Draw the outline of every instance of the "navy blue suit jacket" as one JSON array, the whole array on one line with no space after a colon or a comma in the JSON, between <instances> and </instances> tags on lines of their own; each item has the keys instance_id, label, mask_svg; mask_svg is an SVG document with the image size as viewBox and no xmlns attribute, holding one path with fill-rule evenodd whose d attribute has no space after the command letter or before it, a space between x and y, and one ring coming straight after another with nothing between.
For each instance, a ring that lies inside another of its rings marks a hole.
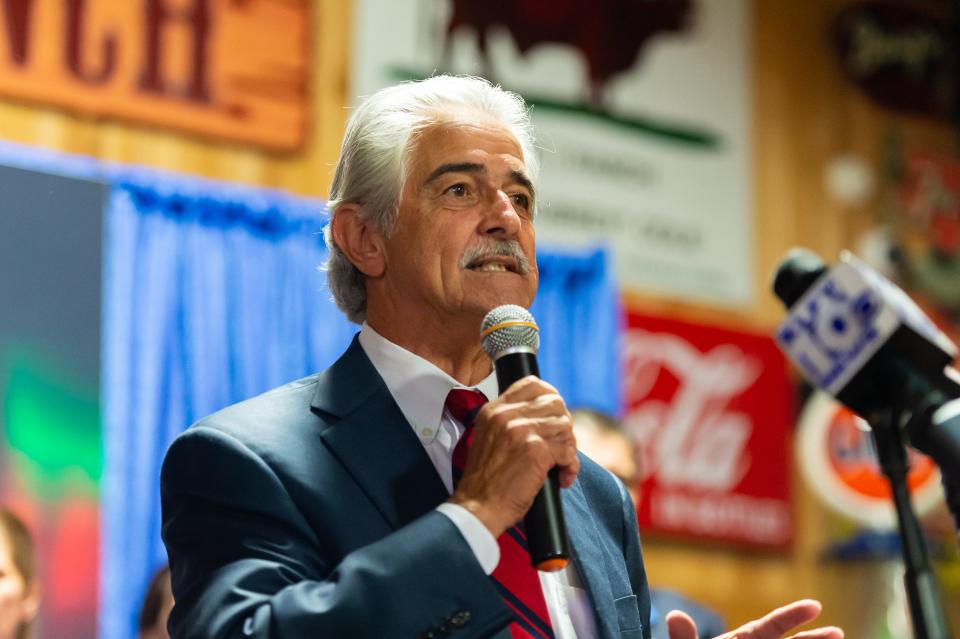
<instances>
[{"instance_id":1,"label":"navy blue suit jacket","mask_svg":"<svg viewBox=\"0 0 960 639\"><path fill-rule=\"evenodd\" d=\"M161 476L163 536L169 555L176 603L169 625L173 637L430 637L508 637L509 612L456 527L434 508L449 496L426 453L380 377L356 341L330 369L212 414L181 434L168 450ZM575 562L593 604L600 638L649 639L649 599L633 505L614 477L585 458L577 482L562 495Z\"/></svg>"}]
</instances>

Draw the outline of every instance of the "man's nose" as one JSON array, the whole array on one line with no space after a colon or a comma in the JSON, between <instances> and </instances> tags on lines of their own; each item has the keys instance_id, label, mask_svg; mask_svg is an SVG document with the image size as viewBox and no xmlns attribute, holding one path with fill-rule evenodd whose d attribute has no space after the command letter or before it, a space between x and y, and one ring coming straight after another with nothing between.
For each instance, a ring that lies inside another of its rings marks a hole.
<instances>
[{"instance_id":1,"label":"man's nose","mask_svg":"<svg viewBox=\"0 0 960 639\"><path fill-rule=\"evenodd\" d=\"M521 219L509 196L502 191L497 191L492 198L486 214L481 221L481 233L498 237L514 237L519 233L521 226Z\"/></svg>"}]
</instances>

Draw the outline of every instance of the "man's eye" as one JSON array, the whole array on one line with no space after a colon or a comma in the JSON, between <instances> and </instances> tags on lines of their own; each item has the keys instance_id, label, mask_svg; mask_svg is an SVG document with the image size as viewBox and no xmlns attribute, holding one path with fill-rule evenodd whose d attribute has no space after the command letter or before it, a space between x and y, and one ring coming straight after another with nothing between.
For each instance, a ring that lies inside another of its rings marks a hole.
<instances>
[{"instance_id":1,"label":"man's eye","mask_svg":"<svg viewBox=\"0 0 960 639\"><path fill-rule=\"evenodd\" d=\"M528 196L521 193L511 195L512 200L515 205L524 209L524 210L529 209L530 201Z\"/></svg>"},{"instance_id":2,"label":"man's eye","mask_svg":"<svg viewBox=\"0 0 960 639\"><path fill-rule=\"evenodd\" d=\"M446 192L453 195L457 197L464 197L467 193L467 185L459 183L449 187Z\"/></svg>"}]
</instances>

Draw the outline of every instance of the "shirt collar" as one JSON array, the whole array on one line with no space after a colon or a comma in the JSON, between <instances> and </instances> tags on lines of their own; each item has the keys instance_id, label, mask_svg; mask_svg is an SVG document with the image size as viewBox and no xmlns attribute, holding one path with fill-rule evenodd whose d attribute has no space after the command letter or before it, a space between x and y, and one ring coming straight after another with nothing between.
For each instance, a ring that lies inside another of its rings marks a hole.
<instances>
[{"instance_id":1,"label":"shirt collar","mask_svg":"<svg viewBox=\"0 0 960 639\"><path fill-rule=\"evenodd\" d=\"M382 378L406 419L420 438L424 439L420 432L428 426L435 434L442 419L446 397L452 388L468 388L429 361L389 341L364 322L359 335L360 345ZM499 394L495 373L492 373L473 388L481 391L490 400Z\"/></svg>"}]
</instances>

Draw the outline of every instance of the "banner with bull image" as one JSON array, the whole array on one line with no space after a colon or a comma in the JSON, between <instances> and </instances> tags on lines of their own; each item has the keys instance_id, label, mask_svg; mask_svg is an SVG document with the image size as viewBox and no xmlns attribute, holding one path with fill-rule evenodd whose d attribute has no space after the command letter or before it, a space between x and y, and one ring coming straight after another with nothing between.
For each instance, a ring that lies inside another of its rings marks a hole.
<instances>
[{"instance_id":1,"label":"banner with bull image","mask_svg":"<svg viewBox=\"0 0 960 639\"><path fill-rule=\"evenodd\" d=\"M789 485L788 437L792 420L792 390L785 360L772 338L631 313L625 340L625 398L628 408L622 425L635 444L641 481L638 515L643 533L775 548L790 544L793 530Z\"/></svg>"},{"instance_id":2,"label":"banner with bull image","mask_svg":"<svg viewBox=\"0 0 960 639\"><path fill-rule=\"evenodd\" d=\"M441 72L480 74L522 95L531 104L542 150L538 236L549 241L576 245L604 243L612 248L621 285L630 290L723 305L750 304L753 294L753 226L751 204L748 67L749 13L746 0L604 0L597 2L522 0L358 0L356 15L354 94L366 95L397 80L422 78Z\"/></svg>"}]
</instances>

